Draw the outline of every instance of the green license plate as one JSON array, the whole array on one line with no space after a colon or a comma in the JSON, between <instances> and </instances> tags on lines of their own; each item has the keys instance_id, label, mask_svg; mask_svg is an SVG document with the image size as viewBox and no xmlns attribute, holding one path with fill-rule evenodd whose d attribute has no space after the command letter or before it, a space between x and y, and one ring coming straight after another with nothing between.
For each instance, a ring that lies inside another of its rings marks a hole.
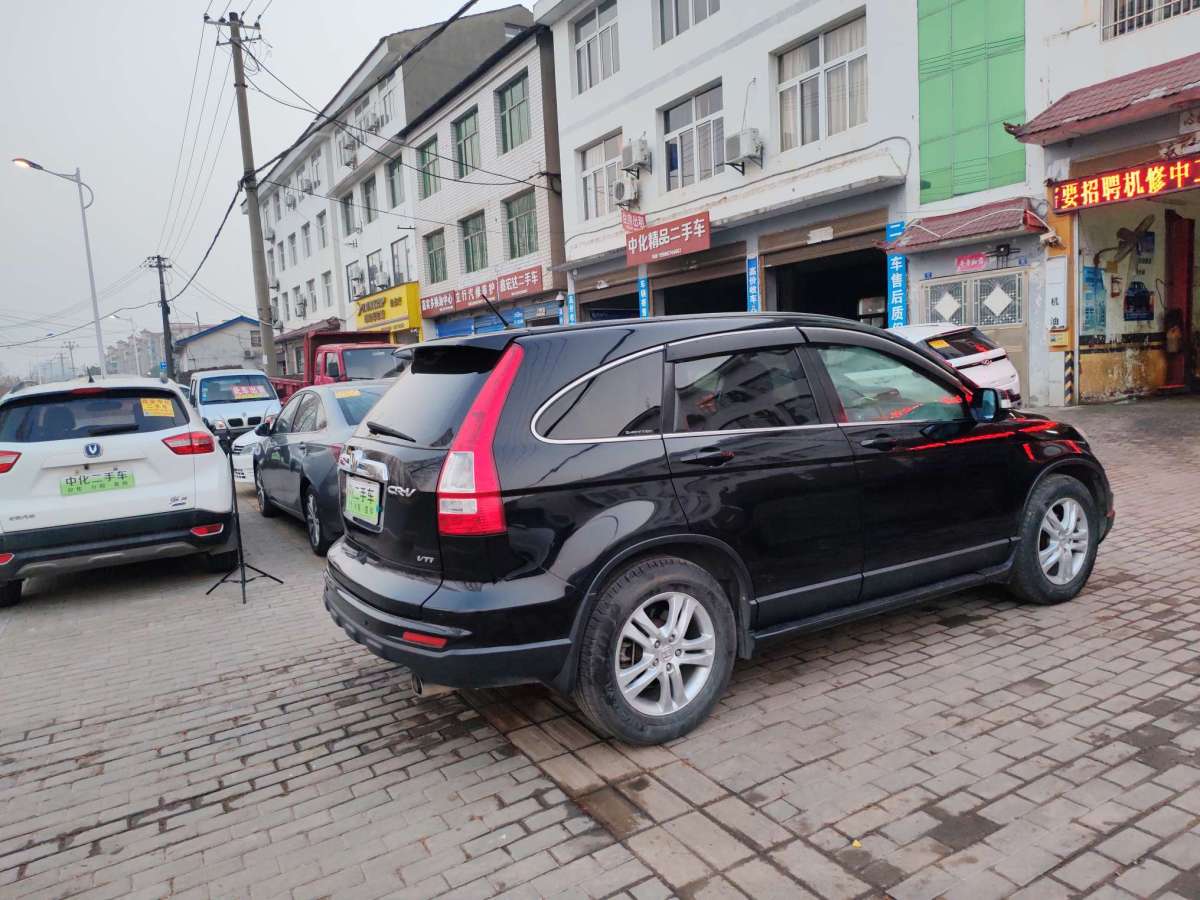
<instances>
[{"instance_id":1,"label":"green license plate","mask_svg":"<svg viewBox=\"0 0 1200 900\"><path fill-rule=\"evenodd\" d=\"M116 490L130 489L135 486L134 475L129 471L117 469L104 472L85 472L64 477L60 481L60 494L65 497Z\"/></svg>"},{"instance_id":2,"label":"green license plate","mask_svg":"<svg viewBox=\"0 0 1200 900\"><path fill-rule=\"evenodd\" d=\"M344 510L347 516L374 527L379 526L381 507L380 503L381 485L376 482L347 475L345 487Z\"/></svg>"}]
</instances>

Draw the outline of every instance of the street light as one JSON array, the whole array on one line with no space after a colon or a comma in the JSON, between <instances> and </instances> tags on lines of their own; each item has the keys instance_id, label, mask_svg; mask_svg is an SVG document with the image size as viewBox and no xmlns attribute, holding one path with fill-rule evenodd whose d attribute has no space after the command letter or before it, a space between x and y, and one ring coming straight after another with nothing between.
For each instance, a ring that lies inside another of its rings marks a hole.
<instances>
[{"instance_id":1,"label":"street light","mask_svg":"<svg viewBox=\"0 0 1200 900\"><path fill-rule=\"evenodd\" d=\"M136 374L140 376L145 374L141 368L140 363L140 356L138 344L135 332L136 325L135 320L131 317L120 316L116 313L112 313L109 317L126 321L130 324L130 339L133 346Z\"/></svg>"},{"instance_id":2,"label":"street light","mask_svg":"<svg viewBox=\"0 0 1200 900\"><path fill-rule=\"evenodd\" d=\"M94 191L82 181L78 166L73 174L55 172L29 159L19 157L12 160L14 165L20 168L40 171L75 183L78 189L84 241L94 320L94 327L100 377L103 378L105 373L105 358L98 303L87 221L86 211L94 201ZM90 198L85 203L83 191L86 187Z\"/></svg>"}]
</instances>

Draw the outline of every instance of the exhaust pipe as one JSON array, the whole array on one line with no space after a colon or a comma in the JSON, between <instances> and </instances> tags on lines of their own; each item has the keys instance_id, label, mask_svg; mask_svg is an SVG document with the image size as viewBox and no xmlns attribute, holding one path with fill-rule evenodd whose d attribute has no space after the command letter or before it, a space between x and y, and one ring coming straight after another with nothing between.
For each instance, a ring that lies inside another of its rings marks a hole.
<instances>
[{"instance_id":1,"label":"exhaust pipe","mask_svg":"<svg viewBox=\"0 0 1200 900\"><path fill-rule=\"evenodd\" d=\"M429 684L423 681L418 674L412 673L410 676L412 693L417 697L423 699L433 698L452 693L457 689L443 685Z\"/></svg>"}]
</instances>

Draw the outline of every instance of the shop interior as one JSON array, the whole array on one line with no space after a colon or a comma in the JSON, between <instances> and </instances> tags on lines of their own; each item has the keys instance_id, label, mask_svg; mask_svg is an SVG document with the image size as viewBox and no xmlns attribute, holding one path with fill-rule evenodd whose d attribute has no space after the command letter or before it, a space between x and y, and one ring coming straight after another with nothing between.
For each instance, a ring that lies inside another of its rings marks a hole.
<instances>
[{"instance_id":1,"label":"shop interior","mask_svg":"<svg viewBox=\"0 0 1200 900\"><path fill-rule=\"evenodd\" d=\"M868 248L771 267L774 278L778 307L782 311L798 311L823 314L856 320L880 327L886 326L885 300L883 294L887 282L886 255L882 250Z\"/></svg>"},{"instance_id":2,"label":"shop interior","mask_svg":"<svg viewBox=\"0 0 1200 900\"><path fill-rule=\"evenodd\" d=\"M726 312L744 312L746 308L746 278L744 273L682 285L662 289L663 308L666 315L715 313Z\"/></svg>"}]
</instances>

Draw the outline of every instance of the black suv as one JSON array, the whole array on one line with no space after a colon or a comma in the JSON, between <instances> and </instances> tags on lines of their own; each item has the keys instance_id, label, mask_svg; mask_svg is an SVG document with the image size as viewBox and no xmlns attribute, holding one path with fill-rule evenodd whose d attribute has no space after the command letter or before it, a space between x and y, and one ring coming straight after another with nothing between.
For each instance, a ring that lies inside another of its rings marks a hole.
<instances>
[{"instance_id":1,"label":"black suv","mask_svg":"<svg viewBox=\"0 0 1200 900\"><path fill-rule=\"evenodd\" d=\"M1068 425L1003 409L995 390L978 388L941 361L880 330L825 316L736 313L517 330L433 342L405 350L404 369L349 442L339 462L345 537L331 548L324 601L334 620L355 640L430 683L467 688L539 681L573 696L598 729L632 743L655 743L681 735L701 722L728 684L735 656L749 657L762 642L835 625L982 584L1002 584L1023 600L1044 604L1066 601L1082 590L1114 515L1108 480L1081 433Z\"/></svg>"}]
</instances>

